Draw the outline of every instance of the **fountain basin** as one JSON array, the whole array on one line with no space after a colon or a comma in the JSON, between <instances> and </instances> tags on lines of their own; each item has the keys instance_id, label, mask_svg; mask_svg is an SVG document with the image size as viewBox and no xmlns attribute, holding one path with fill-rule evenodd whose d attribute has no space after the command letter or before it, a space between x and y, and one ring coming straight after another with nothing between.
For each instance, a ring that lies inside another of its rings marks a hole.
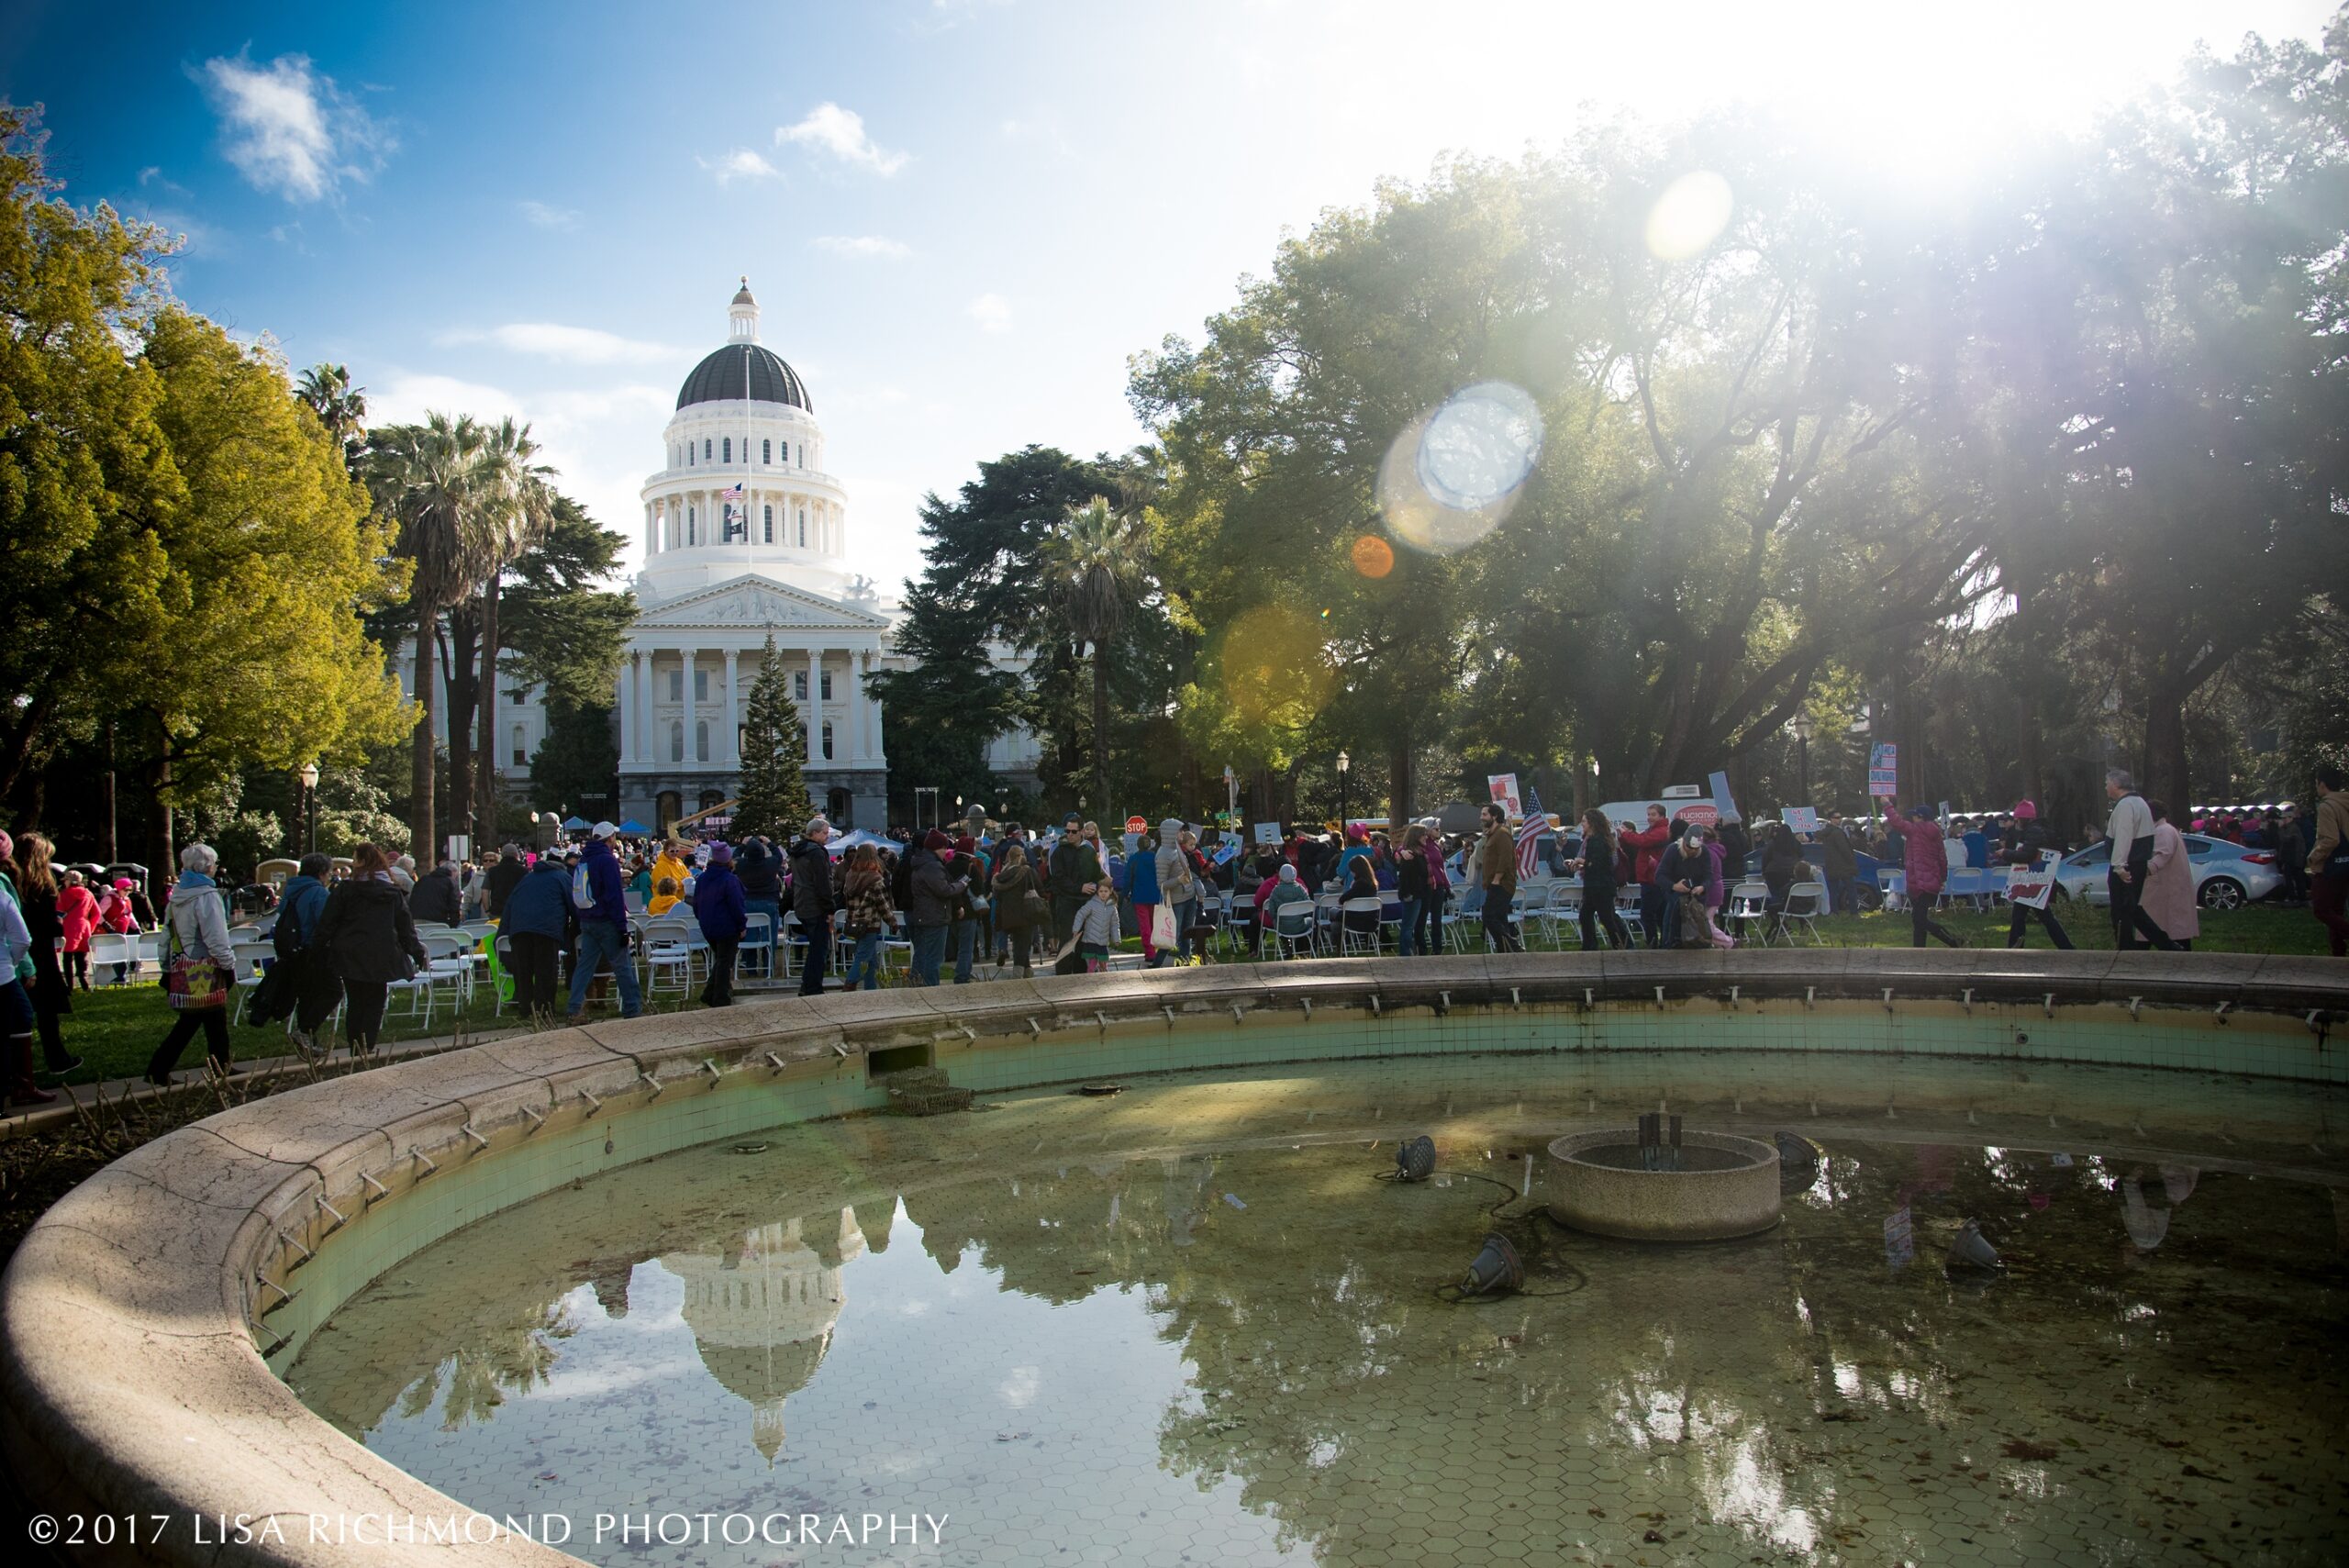
<instances>
[{"instance_id":1,"label":"fountain basin","mask_svg":"<svg viewBox=\"0 0 2349 1568\"><path fill-rule=\"evenodd\" d=\"M1721 1240L1752 1235L1776 1226L1780 1216L1779 1156L1774 1144L1733 1135L1694 1131L1681 1133L1682 1170L1643 1170L1635 1136L1620 1128L1565 1135L1551 1141L1550 1212L1558 1222L1586 1232L1625 1240L1667 1241Z\"/></svg>"}]
</instances>

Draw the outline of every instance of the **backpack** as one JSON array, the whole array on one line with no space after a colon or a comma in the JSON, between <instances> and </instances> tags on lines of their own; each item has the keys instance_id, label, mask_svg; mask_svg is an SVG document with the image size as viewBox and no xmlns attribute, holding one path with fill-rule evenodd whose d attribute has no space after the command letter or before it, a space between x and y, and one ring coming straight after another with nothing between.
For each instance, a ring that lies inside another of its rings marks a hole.
<instances>
[{"instance_id":1,"label":"backpack","mask_svg":"<svg viewBox=\"0 0 2349 1568\"><path fill-rule=\"evenodd\" d=\"M584 912L592 912L597 907L597 902L592 885L587 861L584 856L581 862L574 868L571 890L572 902L575 909Z\"/></svg>"}]
</instances>

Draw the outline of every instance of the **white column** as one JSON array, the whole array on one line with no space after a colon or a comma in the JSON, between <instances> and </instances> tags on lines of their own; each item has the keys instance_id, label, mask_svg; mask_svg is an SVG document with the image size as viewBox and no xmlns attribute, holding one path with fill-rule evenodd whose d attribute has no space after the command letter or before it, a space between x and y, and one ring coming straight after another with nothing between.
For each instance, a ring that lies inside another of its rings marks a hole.
<instances>
[{"instance_id":1,"label":"white column","mask_svg":"<svg viewBox=\"0 0 2349 1568\"><path fill-rule=\"evenodd\" d=\"M640 722L636 714L634 654L629 654L624 659L616 682L616 703L619 717L619 756L623 763L630 758L637 726Z\"/></svg>"},{"instance_id":2,"label":"white column","mask_svg":"<svg viewBox=\"0 0 2349 1568\"><path fill-rule=\"evenodd\" d=\"M885 767L885 724L882 703L877 696L867 697L870 731L870 746L869 756L873 766ZM877 668L879 655L875 653L870 656L873 667Z\"/></svg>"},{"instance_id":3,"label":"white column","mask_svg":"<svg viewBox=\"0 0 2349 1568\"><path fill-rule=\"evenodd\" d=\"M847 659L847 678L849 684L847 698L847 745L840 749L843 760L852 763L863 763L869 755L866 741L866 695L864 689L863 656L861 651L850 651Z\"/></svg>"},{"instance_id":4,"label":"white column","mask_svg":"<svg viewBox=\"0 0 2349 1568\"><path fill-rule=\"evenodd\" d=\"M740 713L738 677L738 650L729 647L724 652L726 677L726 727L723 744L717 749L717 754L726 762L738 767L741 760L739 742Z\"/></svg>"},{"instance_id":5,"label":"white column","mask_svg":"<svg viewBox=\"0 0 2349 1568\"><path fill-rule=\"evenodd\" d=\"M695 678L698 650L689 647L683 650L684 671L682 680L683 713L683 751L685 764L689 766L696 762L698 758L696 738L696 720Z\"/></svg>"},{"instance_id":6,"label":"white column","mask_svg":"<svg viewBox=\"0 0 2349 1568\"><path fill-rule=\"evenodd\" d=\"M654 665L655 651L648 649L640 655L639 673L641 717L638 729L638 761L649 764L656 760L655 679Z\"/></svg>"},{"instance_id":7,"label":"white column","mask_svg":"<svg viewBox=\"0 0 2349 1568\"><path fill-rule=\"evenodd\" d=\"M807 763L811 766L820 765L822 762L820 743L823 710L821 689L821 649L812 647L807 651L808 669L807 684L808 695L807 726Z\"/></svg>"}]
</instances>

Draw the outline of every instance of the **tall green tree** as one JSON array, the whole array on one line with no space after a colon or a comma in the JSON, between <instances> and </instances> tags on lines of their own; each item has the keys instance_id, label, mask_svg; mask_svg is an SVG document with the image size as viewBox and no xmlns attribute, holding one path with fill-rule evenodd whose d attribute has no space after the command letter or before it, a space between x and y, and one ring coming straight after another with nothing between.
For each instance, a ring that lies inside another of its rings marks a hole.
<instances>
[{"instance_id":1,"label":"tall green tree","mask_svg":"<svg viewBox=\"0 0 2349 1568\"><path fill-rule=\"evenodd\" d=\"M553 497L548 531L516 562L501 589L499 684L509 695L536 686L546 700L579 706L609 706L616 673L637 611L631 593L592 587L616 573L626 541L622 534L598 526L577 502L558 494Z\"/></svg>"},{"instance_id":2,"label":"tall green tree","mask_svg":"<svg viewBox=\"0 0 2349 1568\"><path fill-rule=\"evenodd\" d=\"M756 833L787 842L814 813L802 774L807 748L807 726L790 695L789 678L770 634L763 646L760 671L751 686L744 717L740 794L732 811L731 833L738 838Z\"/></svg>"},{"instance_id":3,"label":"tall green tree","mask_svg":"<svg viewBox=\"0 0 2349 1568\"><path fill-rule=\"evenodd\" d=\"M312 411L331 438L340 445L347 467L355 474L361 471L366 448L366 401L364 389L352 385L347 366L322 362L302 372L296 383L296 394Z\"/></svg>"},{"instance_id":4,"label":"tall green tree","mask_svg":"<svg viewBox=\"0 0 2349 1568\"><path fill-rule=\"evenodd\" d=\"M1089 806L1097 813L1111 810L1109 695L1113 643L1151 586L1149 523L1139 507L1116 506L1106 496L1097 495L1066 510L1061 528L1045 545L1044 562L1052 605L1071 639L1087 649L1091 673L1091 714L1092 788Z\"/></svg>"},{"instance_id":5,"label":"tall green tree","mask_svg":"<svg viewBox=\"0 0 2349 1568\"><path fill-rule=\"evenodd\" d=\"M544 703L548 719L547 734L532 759L529 785L532 806L542 811L575 810L593 799L616 807L618 752L613 731L611 705L578 703L551 695Z\"/></svg>"}]
</instances>

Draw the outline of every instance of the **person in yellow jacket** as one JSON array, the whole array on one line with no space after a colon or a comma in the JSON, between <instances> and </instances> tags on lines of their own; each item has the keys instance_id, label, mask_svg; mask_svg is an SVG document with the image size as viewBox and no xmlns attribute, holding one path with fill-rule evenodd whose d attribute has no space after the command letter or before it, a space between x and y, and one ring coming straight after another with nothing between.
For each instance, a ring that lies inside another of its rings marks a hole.
<instances>
[{"instance_id":1,"label":"person in yellow jacket","mask_svg":"<svg viewBox=\"0 0 2349 1568\"><path fill-rule=\"evenodd\" d=\"M672 842L664 843L651 868L651 882L656 893L664 878L674 881L676 895L682 895L691 873L690 862L682 845Z\"/></svg>"}]
</instances>

